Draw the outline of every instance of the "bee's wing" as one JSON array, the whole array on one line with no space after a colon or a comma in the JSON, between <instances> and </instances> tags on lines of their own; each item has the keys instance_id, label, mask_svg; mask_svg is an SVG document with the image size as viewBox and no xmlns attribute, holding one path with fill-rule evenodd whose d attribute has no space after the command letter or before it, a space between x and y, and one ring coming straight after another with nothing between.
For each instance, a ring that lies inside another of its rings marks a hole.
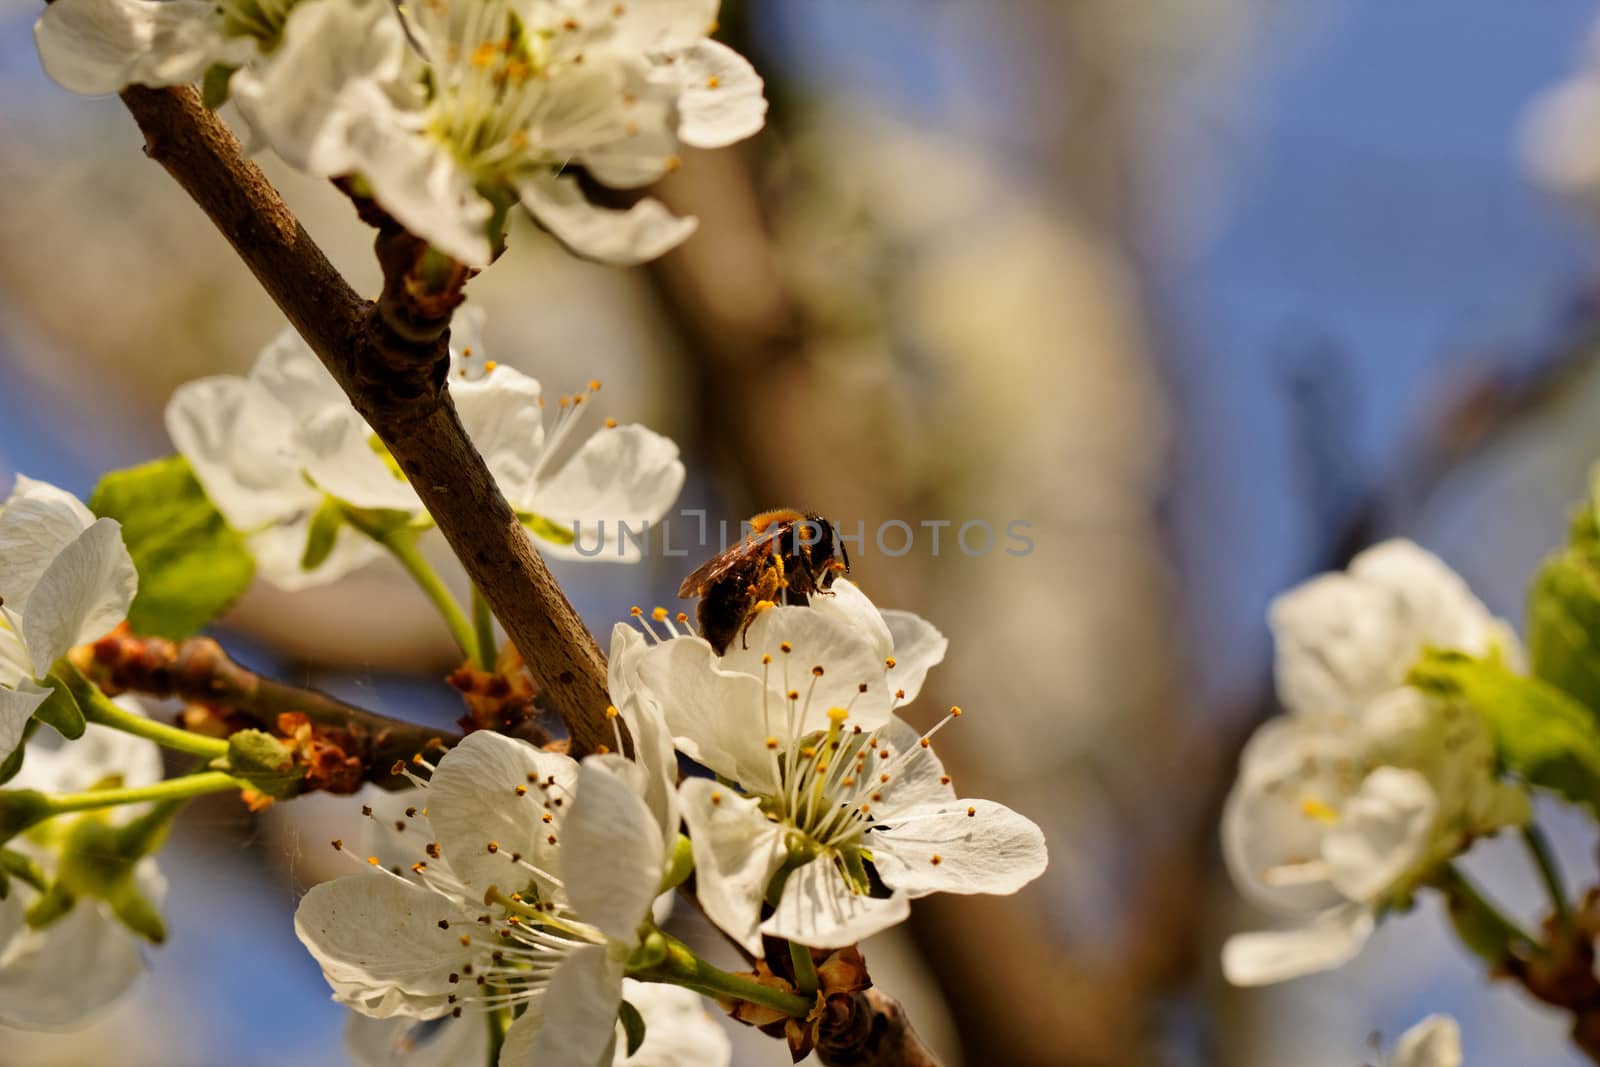
<instances>
[{"instance_id":1,"label":"bee's wing","mask_svg":"<svg viewBox=\"0 0 1600 1067\"><path fill-rule=\"evenodd\" d=\"M728 550L709 560L694 571L682 581L677 594L679 598L685 598L702 595L704 591L735 567L741 561L747 550L746 546L740 545Z\"/></svg>"}]
</instances>

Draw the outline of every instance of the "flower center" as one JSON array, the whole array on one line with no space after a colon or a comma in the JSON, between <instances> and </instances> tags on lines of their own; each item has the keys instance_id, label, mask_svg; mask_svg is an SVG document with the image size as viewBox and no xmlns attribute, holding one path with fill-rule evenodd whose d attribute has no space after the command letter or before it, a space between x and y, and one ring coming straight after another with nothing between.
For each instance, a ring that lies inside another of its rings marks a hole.
<instances>
[{"instance_id":1,"label":"flower center","mask_svg":"<svg viewBox=\"0 0 1600 1067\"><path fill-rule=\"evenodd\" d=\"M261 41L267 49L276 45L291 10L299 0L218 0L218 10L222 16L224 34L233 37L250 37Z\"/></svg>"}]
</instances>

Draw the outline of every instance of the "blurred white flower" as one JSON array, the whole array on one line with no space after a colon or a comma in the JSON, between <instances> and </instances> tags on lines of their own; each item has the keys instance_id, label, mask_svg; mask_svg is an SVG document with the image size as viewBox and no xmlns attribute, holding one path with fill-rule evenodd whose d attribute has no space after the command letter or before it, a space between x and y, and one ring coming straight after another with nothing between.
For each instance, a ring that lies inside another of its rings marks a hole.
<instances>
[{"instance_id":1,"label":"blurred white flower","mask_svg":"<svg viewBox=\"0 0 1600 1067\"><path fill-rule=\"evenodd\" d=\"M612 644L612 688L658 704L680 750L732 784L701 778L686 779L678 790L695 857L698 896L709 917L744 947L759 954L763 933L822 948L847 946L905 919L910 899L936 892L1012 893L1039 875L1047 864L1044 837L1031 821L992 801L958 799L927 738L893 716L893 708L916 693L928 669L942 658L945 639L919 618L897 618L906 656L872 603L852 584L842 580L810 606L770 608L721 657L699 636L677 634L649 649L629 627L618 626ZM776 911L763 922L761 905L780 870L784 879ZM889 893L874 896L869 864Z\"/></svg>"},{"instance_id":2,"label":"blurred white flower","mask_svg":"<svg viewBox=\"0 0 1600 1067\"><path fill-rule=\"evenodd\" d=\"M106 518L98 519L72 495L57 488L19 475L8 500L0 511L0 760L11 753L19 743L25 724L51 692L43 683L54 663L75 646L100 637L125 618L137 587L137 573L121 537L120 523Z\"/></svg>"},{"instance_id":3,"label":"blurred white flower","mask_svg":"<svg viewBox=\"0 0 1600 1067\"><path fill-rule=\"evenodd\" d=\"M612 1059L626 960L639 945L677 836L676 804L653 804L651 798L671 795L659 778L669 767L659 747L641 743L639 764L610 753L578 762L499 735L479 731L444 756L419 796L371 858L372 872L337 879L311 889L296 912L296 931L323 969L336 999L373 1018L430 1019L519 1005L525 1008L507 1031L501 1064L595 1065ZM634 705L623 713L635 738L665 738L665 732Z\"/></svg>"},{"instance_id":4,"label":"blurred white flower","mask_svg":"<svg viewBox=\"0 0 1600 1067\"><path fill-rule=\"evenodd\" d=\"M1600 190L1600 25L1596 25L1585 48L1580 69L1565 82L1544 93L1527 112L1522 129L1522 152L1532 174L1554 191L1594 207Z\"/></svg>"},{"instance_id":5,"label":"blurred white flower","mask_svg":"<svg viewBox=\"0 0 1600 1067\"><path fill-rule=\"evenodd\" d=\"M679 144L721 148L760 130L766 110L762 81L742 56L705 37L714 27L719 0L433 0L396 9L384 0L305 0L270 63L241 72L233 81L234 98L255 129L291 164L320 176L359 175L380 205L417 236L462 262L483 267L497 254L507 208L520 202L558 239L578 254L610 263L633 264L657 257L690 236L695 221L675 217L658 201L647 197L625 211L591 204L568 167L580 167L599 183L620 189L646 186L676 166Z\"/></svg>"},{"instance_id":6,"label":"blurred white flower","mask_svg":"<svg viewBox=\"0 0 1600 1067\"><path fill-rule=\"evenodd\" d=\"M199 81L213 65L231 69L260 59L275 46L298 0L52 0L35 23L35 40L45 71L66 90L88 95L114 93L133 83L155 87Z\"/></svg>"},{"instance_id":7,"label":"blurred white flower","mask_svg":"<svg viewBox=\"0 0 1600 1067\"><path fill-rule=\"evenodd\" d=\"M330 499L355 509L396 513L417 524L429 521L420 501L392 458L309 348L293 330L287 330L265 349L248 377L214 376L188 383L175 392L166 410L167 431L228 523L245 534L262 575L278 587L296 589L331 581L383 554L377 543L341 525L331 549L308 559L318 513ZM542 417L543 399L538 381L484 358L481 311L458 311L451 333L451 394L466 431L484 456L501 489L547 556L577 558L580 533L584 558L637 561L639 547L620 533L624 524L636 532L668 510L682 485L685 474L674 442L639 425L616 426L612 421L574 448L567 447L593 406L593 390L560 399L560 414L547 433Z\"/></svg>"},{"instance_id":8,"label":"blurred white flower","mask_svg":"<svg viewBox=\"0 0 1600 1067\"><path fill-rule=\"evenodd\" d=\"M731 1060L731 1044L725 1032L707 1011L703 998L681 987L624 979L622 996L637 1009L645 1024L645 1039L631 1056L627 1054L625 1038L618 1032L611 1062L617 1067L725 1067ZM488 1031L481 1018L422 1021L407 1018L373 1019L352 1012L346 1027L345 1047L359 1067L454 1067L459 1064L482 1064L488 1052ZM536 1067L530 1062L517 1067Z\"/></svg>"},{"instance_id":9,"label":"blurred white flower","mask_svg":"<svg viewBox=\"0 0 1600 1067\"><path fill-rule=\"evenodd\" d=\"M142 939L117 918L113 903L88 896L43 896L17 878L11 878L9 895L0 902L0 1024L31 1029L61 1029L81 1024L122 996L144 969ZM115 779L128 788L153 785L163 778L160 750L153 742L90 723L81 739L53 748L34 742L10 787L51 792L78 792ZM121 825L145 812L147 806L139 805L48 820L5 844L36 862L47 879L54 880L60 872L64 849L71 846L74 828L86 820ZM167 887L154 858L139 859L132 873L132 888L143 901L158 909ZM141 714L138 705L127 697L117 701L126 710Z\"/></svg>"},{"instance_id":10,"label":"blurred white flower","mask_svg":"<svg viewBox=\"0 0 1600 1067\"><path fill-rule=\"evenodd\" d=\"M1463 1060L1459 1027L1454 1019L1446 1015L1435 1014L1427 1017L1406 1031L1399 1040L1393 1054L1387 1061L1387 1067L1461 1067Z\"/></svg>"},{"instance_id":11,"label":"blurred white flower","mask_svg":"<svg viewBox=\"0 0 1600 1067\"><path fill-rule=\"evenodd\" d=\"M1277 599L1271 611L1280 693L1291 714L1264 724L1247 746L1223 815L1223 846L1232 878L1249 897L1286 917L1290 928L1235 936L1224 947L1223 966L1228 980L1245 986L1272 982L1342 965L1358 953L1386 908L1406 906L1420 879L1482 836L1526 822L1531 812L1525 790L1496 778L1493 741L1473 709L1428 697L1404 682L1425 645L1516 658L1516 641L1442 562L1408 542L1389 542L1356 556L1347 574L1322 575Z\"/></svg>"}]
</instances>

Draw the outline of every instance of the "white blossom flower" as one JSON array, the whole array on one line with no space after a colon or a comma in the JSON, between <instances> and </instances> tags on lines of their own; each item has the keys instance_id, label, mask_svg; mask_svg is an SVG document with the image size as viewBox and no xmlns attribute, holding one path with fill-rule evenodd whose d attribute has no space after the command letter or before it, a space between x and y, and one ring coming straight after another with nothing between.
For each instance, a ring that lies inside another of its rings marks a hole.
<instances>
[{"instance_id":1,"label":"white blossom flower","mask_svg":"<svg viewBox=\"0 0 1600 1067\"><path fill-rule=\"evenodd\" d=\"M132 84L156 87L199 81L212 67L234 68L263 58L277 43L298 0L55 0L44 9L35 26L35 40L44 69L56 82L72 92L88 95L114 93Z\"/></svg>"},{"instance_id":2,"label":"white blossom flower","mask_svg":"<svg viewBox=\"0 0 1600 1067\"><path fill-rule=\"evenodd\" d=\"M1339 966L1358 954L1385 910L1407 907L1415 887L1436 867L1468 848L1475 838L1526 822L1531 812L1525 789L1497 779L1493 741L1474 709L1405 686L1406 675L1427 645L1516 658L1515 639L1441 562L1408 542L1390 542L1358 555L1348 574L1322 575L1278 599L1270 614L1278 645L1277 677L1288 715L1265 724L1247 746L1223 815L1223 846L1231 874L1244 893L1288 920L1288 928L1236 936L1223 949L1224 974L1237 985L1263 984Z\"/></svg>"},{"instance_id":3,"label":"white blossom flower","mask_svg":"<svg viewBox=\"0 0 1600 1067\"><path fill-rule=\"evenodd\" d=\"M1425 1018L1402 1034L1391 1057L1386 1060L1386 1067L1461 1067L1463 1060L1459 1027L1454 1019L1446 1015L1434 1014Z\"/></svg>"},{"instance_id":4,"label":"white blossom flower","mask_svg":"<svg viewBox=\"0 0 1600 1067\"><path fill-rule=\"evenodd\" d=\"M1600 24L1590 31L1580 67L1569 79L1541 95L1525 117L1521 138L1523 153L1533 175L1555 192L1593 208L1600 202Z\"/></svg>"},{"instance_id":5,"label":"white blossom flower","mask_svg":"<svg viewBox=\"0 0 1600 1067\"><path fill-rule=\"evenodd\" d=\"M330 497L352 508L393 512L418 525L429 521L418 497L387 452L324 367L294 331L288 329L263 351L249 377L213 376L183 385L168 404L165 421L171 437L228 523L245 533L262 575L280 588L295 589L330 581L382 555L382 548L350 527L341 528L326 558L306 560L316 517ZM608 424L573 449L568 447L592 407L593 390L560 400L560 415L547 432L542 416L543 399L538 381L485 358L480 310L459 311L451 334L451 392L466 431L483 454L500 487L548 556L576 558L578 534L598 530L583 537L583 554L598 559L637 560L638 547L621 533L623 523L636 532L666 512L680 490L685 474L674 442L641 426Z\"/></svg>"},{"instance_id":6,"label":"white blossom flower","mask_svg":"<svg viewBox=\"0 0 1600 1067\"><path fill-rule=\"evenodd\" d=\"M776 607L763 612L721 658L700 637L682 633L658 612L673 636L650 649L625 625L614 635L612 687L658 704L680 750L732 784L694 777L681 783L679 794L695 857L699 900L712 920L748 950L760 953L762 933L825 949L851 944L906 918L910 899L936 892L1012 893L1039 875L1047 864L1044 840L1035 824L997 803L959 799L927 739L892 715L943 654L944 639L929 625L902 617L888 625L854 585L840 580L832 597L816 597L811 607ZM775 912L763 922L762 902L780 870L785 878ZM906 634L909 654L902 669L892 629ZM890 894L873 895L869 865Z\"/></svg>"},{"instance_id":7,"label":"white blossom flower","mask_svg":"<svg viewBox=\"0 0 1600 1067\"><path fill-rule=\"evenodd\" d=\"M121 524L106 518L98 519L72 495L45 483L20 476L0 513L0 760L15 750L28 720L51 693L42 683L54 665L72 647L100 637L125 618L137 586L137 573L121 538Z\"/></svg>"},{"instance_id":8,"label":"white blossom flower","mask_svg":"<svg viewBox=\"0 0 1600 1067\"><path fill-rule=\"evenodd\" d=\"M40 895L14 877L8 897L0 902L0 1024L38 1030L77 1026L118 999L144 970L144 940L117 919L113 906L105 901L81 895L66 913L45 917L35 911ZM33 742L19 772L8 787L53 792L74 792L89 789L114 777L130 788L160 782L163 772L159 748L153 743L117 730L90 724L81 738L56 748ZM117 826L142 813L145 806L124 806L111 812L52 818L5 844L37 862L47 878L55 878L75 824L84 819L107 820ZM133 886L144 900L159 907L166 885L154 858L144 856L133 870ZM138 705L125 696L117 701L125 710L141 714Z\"/></svg>"},{"instance_id":9,"label":"white blossom flower","mask_svg":"<svg viewBox=\"0 0 1600 1067\"><path fill-rule=\"evenodd\" d=\"M359 175L382 208L435 247L468 265L486 266L500 243L506 208L520 201L550 233L577 253L609 263L635 264L658 256L690 236L695 221L675 217L658 201L647 197L626 210L605 209L588 201L569 166L608 186L631 189L651 183L676 166L678 146L721 147L752 135L763 126L766 107L761 79L741 56L705 36L713 27L719 0L432 0L403 8L404 27L386 0L306 0L285 32L272 64L243 71L233 81L234 97L256 130L293 165L321 176Z\"/></svg>"},{"instance_id":10,"label":"white blossom flower","mask_svg":"<svg viewBox=\"0 0 1600 1067\"><path fill-rule=\"evenodd\" d=\"M731 1042L721 1026L710 1015L701 996L677 986L624 979L622 996L637 1009L646 1026L644 1040L631 1056L627 1054L625 1040L619 1032L612 1060L614 1067L725 1067L731 1060ZM444 1067L483 1063L488 1051L488 1032L481 1018L422 1021L404 1018L374 1019L352 1012L346 1028L346 1049L359 1067ZM532 1062L517 1067L538 1067Z\"/></svg>"},{"instance_id":11,"label":"white blossom flower","mask_svg":"<svg viewBox=\"0 0 1600 1067\"><path fill-rule=\"evenodd\" d=\"M638 948L677 836L676 806L651 804L671 791L649 782L667 772L658 748L639 745L639 764L613 754L576 761L499 735L479 731L444 756L384 848L370 856L371 871L313 887L297 910L296 932L321 965L337 999L372 1018L432 1019L510 1006L523 1009L507 1033L501 1065L533 1063L590 1067L612 1060L626 959ZM635 738L666 735L632 701L622 714Z\"/></svg>"}]
</instances>

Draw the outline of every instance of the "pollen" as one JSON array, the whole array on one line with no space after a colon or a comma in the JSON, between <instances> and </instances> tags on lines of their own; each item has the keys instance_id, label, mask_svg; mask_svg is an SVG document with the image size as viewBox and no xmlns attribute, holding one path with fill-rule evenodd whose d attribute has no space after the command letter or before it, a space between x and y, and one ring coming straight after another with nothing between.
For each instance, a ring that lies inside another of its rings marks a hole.
<instances>
[{"instance_id":1,"label":"pollen","mask_svg":"<svg viewBox=\"0 0 1600 1067\"><path fill-rule=\"evenodd\" d=\"M792 653L793 649L791 644L786 641L780 643L780 652L787 654Z\"/></svg>"},{"instance_id":2,"label":"pollen","mask_svg":"<svg viewBox=\"0 0 1600 1067\"><path fill-rule=\"evenodd\" d=\"M634 617L640 617L644 614L642 609L636 605L630 608L630 615Z\"/></svg>"},{"instance_id":3,"label":"pollen","mask_svg":"<svg viewBox=\"0 0 1600 1067\"><path fill-rule=\"evenodd\" d=\"M527 795L527 789L526 785L520 784L514 787L514 794L520 797Z\"/></svg>"},{"instance_id":4,"label":"pollen","mask_svg":"<svg viewBox=\"0 0 1600 1067\"><path fill-rule=\"evenodd\" d=\"M615 429L618 424L616 419L608 417L605 421L604 424L607 429Z\"/></svg>"},{"instance_id":5,"label":"pollen","mask_svg":"<svg viewBox=\"0 0 1600 1067\"><path fill-rule=\"evenodd\" d=\"M713 792L710 796L710 801L713 806L719 806L722 800L722 794Z\"/></svg>"},{"instance_id":6,"label":"pollen","mask_svg":"<svg viewBox=\"0 0 1600 1067\"><path fill-rule=\"evenodd\" d=\"M1308 796L1302 800L1300 807L1303 815L1326 824L1333 824L1339 822L1339 813L1325 802L1317 798Z\"/></svg>"},{"instance_id":7,"label":"pollen","mask_svg":"<svg viewBox=\"0 0 1600 1067\"><path fill-rule=\"evenodd\" d=\"M440 859L440 845L436 842L430 842L425 846L425 850L428 856L433 859Z\"/></svg>"},{"instance_id":8,"label":"pollen","mask_svg":"<svg viewBox=\"0 0 1600 1067\"><path fill-rule=\"evenodd\" d=\"M547 837L547 843L552 846L556 845L558 841L557 835L552 834Z\"/></svg>"},{"instance_id":9,"label":"pollen","mask_svg":"<svg viewBox=\"0 0 1600 1067\"><path fill-rule=\"evenodd\" d=\"M670 613L664 607L658 606L652 610L652 618L656 621L660 622L664 621L668 618Z\"/></svg>"},{"instance_id":10,"label":"pollen","mask_svg":"<svg viewBox=\"0 0 1600 1067\"><path fill-rule=\"evenodd\" d=\"M848 710L844 708L835 706L828 709L827 716L831 722L841 723L847 718L849 714Z\"/></svg>"},{"instance_id":11,"label":"pollen","mask_svg":"<svg viewBox=\"0 0 1600 1067\"><path fill-rule=\"evenodd\" d=\"M953 717L957 718L961 717L963 713L963 709L958 706L952 706L949 711L949 714Z\"/></svg>"},{"instance_id":12,"label":"pollen","mask_svg":"<svg viewBox=\"0 0 1600 1067\"><path fill-rule=\"evenodd\" d=\"M463 947L467 947L471 945L472 939L470 934L462 934L458 940ZM457 1009L457 1014L459 1017L459 1009Z\"/></svg>"},{"instance_id":13,"label":"pollen","mask_svg":"<svg viewBox=\"0 0 1600 1067\"><path fill-rule=\"evenodd\" d=\"M498 364L496 360L487 360L484 365L485 372L492 372L497 368Z\"/></svg>"},{"instance_id":14,"label":"pollen","mask_svg":"<svg viewBox=\"0 0 1600 1067\"><path fill-rule=\"evenodd\" d=\"M886 657L884 662L887 668L892 669L896 666L896 660L892 657Z\"/></svg>"},{"instance_id":15,"label":"pollen","mask_svg":"<svg viewBox=\"0 0 1600 1067\"><path fill-rule=\"evenodd\" d=\"M763 654L761 661L763 665L770 665L772 661L772 657L768 654Z\"/></svg>"},{"instance_id":16,"label":"pollen","mask_svg":"<svg viewBox=\"0 0 1600 1067\"><path fill-rule=\"evenodd\" d=\"M369 865L376 867L380 866L380 862L377 856L370 856L366 859Z\"/></svg>"},{"instance_id":17,"label":"pollen","mask_svg":"<svg viewBox=\"0 0 1600 1067\"><path fill-rule=\"evenodd\" d=\"M562 23L562 28L570 32L574 32L581 28L577 19L569 18Z\"/></svg>"},{"instance_id":18,"label":"pollen","mask_svg":"<svg viewBox=\"0 0 1600 1067\"><path fill-rule=\"evenodd\" d=\"M930 739L925 737L919 739L919 746L927 750L931 745Z\"/></svg>"},{"instance_id":19,"label":"pollen","mask_svg":"<svg viewBox=\"0 0 1600 1067\"><path fill-rule=\"evenodd\" d=\"M604 744L600 744L595 747L594 752L598 755L610 754L611 750L609 746Z\"/></svg>"},{"instance_id":20,"label":"pollen","mask_svg":"<svg viewBox=\"0 0 1600 1067\"><path fill-rule=\"evenodd\" d=\"M368 805L363 805L361 809L362 815L366 817L370 817L374 814L372 808Z\"/></svg>"},{"instance_id":21,"label":"pollen","mask_svg":"<svg viewBox=\"0 0 1600 1067\"><path fill-rule=\"evenodd\" d=\"M787 698L792 701L798 701L800 693L796 690L790 690L787 694Z\"/></svg>"},{"instance_id":22,"label":"pollen","mask_svg":"<svg viewBox=\"0 0 1600 1067\"><path fill-rule=\"evenodd\" d=\"M883 799L883 794L880 792L874 792L871 796L872 803L881 803Z\"/></svg>"},{"instance_id":23,"label":"pollen","mask_svg":"<svg viewBox=\"0 0 1600 1067\"><path fill-rule=\"evenodd\" d=\"M952 780L950 776L946 775L942 775L939 780L941 785L950 785Z\"/></svg>"},{"instance_id":24,"label":"pollen","mask_svg":"<svg viewBox=\"0 0 1600 1067\"><path fill-rule=\"evenodd\" d=\"M814 677L820 677L824 676L824 668L820 665L814 665L811 672Z\"/></svg>"},{"instance_id":25,"label":"pollen","mask_svg":"<svg viewBox=\"0 0 1600 1067\"><path fill-rule=\"evenodd\" d=\"M663 167L666 173L674 173L681 169L681 159L675 155L669 155L663 161Z\"/></svg>"},{"instance_id":26,"label":"pollen","mask_svg":"<svg viewBox=\"0 0 1600 1067\"><path fill-rule=\"evenodd\" d=\"M450 926L448 919L442 919L437 922L438 928L442 930L448 930Z\"/></svg>"},{"instance_id":27,"label":"pollen","mask_svg":"<svg viewBox=\"0 0 1600 1067\"><path fill-rule=\"evenodd\" d=\"M969 806L967 810L967 814L969 818L976 816L976 810L975 806Z\"/></svg>"},{"instance_id":28,"label":"pollen","mask_svg":"<svg viewBox=\"0 0 1600 1067\"><path fill-rule=\"evenodd\" d=\"M886 773L882 773L880 776L880 783L886 784L890 779L890 775Z\"/></svg>"},{"instance_id":29,"label":"pollen","mask_svg":"<svg viewBox=\"0 0 1600 1067\"><path fill-rule=\"evenodd\" d=\"M499 842L491 841L486 844L486 849L488 853L493 854L497 853L500 847L498 843Z\"/></svg>"},{"instance_id":30,"label":"pollen","mask_svg":"<svg viewBox=\"0 0 1600 1067\"><path fill-rule=\"evenodd\" d=\"M499 52L499 46L493 42L484 42L475 49L471 58L472 65L481 69L491 66L495 61Z\"/></svg>"},{"instance_id":31,"label":"pollen","mask_svg":"<svg viewBox=\"0 0 1600 1067\"><path fill-rule=\"evenodd\" d=\"M768 737L765 742L766 748L770 751L774 751L779 747L779 743L776 737Z\"/></svg>"},{"instance_id":32,"label":"pollen","mask_svg":"<svg viewBox=\"0 0 1600 1067\"><path fill-rule=\"evenodd\" d=\"M331 843L333 848L337 851L343 851L343 843L342 839L334 839Z\"/></svg>"},{"instance_id":33,"label":"pollen","mask_svg":"<svg viewBox=\"0 0 1600 1067\"><path fill-rule=\"evenodd\" d=\"M679 612L676 616L676 621L681 624L686 624L689 620L689 616L684 612Z\"/></svg>"},{"instance_id":34,"label":"pollen","mask_svg":"<svg viewBox=\"0 0 1600 1067\"><path fill-rule=\"evenodd\" d=\"M549 824L553 822L553 815L549 812L544 812L541 816L542 823Z\"/></svg>"},{"instance_id":35,"label":"pollen","mask_svg":"<svg viewBox=\"0 0 1600 1067\"><path fill-rule=\"evenodd\" d=\"M721 83L720 77L711 74L706 81L706 85L708 89L715 89L719 87Z\"/></svg>"},{"instance_id":36,"label":"pollen","mask_svg":"<svg viewBox=\"0 0 1600 1067\"><path fill-rule=\"evenodd\" d=\"M904 700L906 695L904 689L896 689L895 696L896 700Z\"/></svg>"},{"instance_id":37,"label":"pollen","mask_svg":"<svg viewBox=\"0 0 1600 1067\"><path fill-rule=\"evenodd\" d=\"M607 719L614 719L618 717L620 713L618 708L614 705L608 705L605 711L605 715Z\"/></svg>"},{"instance_id":38,"label":"pollen","mask_svg":"<svg viewBox=\"0 0 1600 1067\"><path fill-rule=\"evenodd\" d=\"M863 682L858 685L858 692L863 694L867 692L869 688L868 683Z\"/></svg>"},{"instance_id":39,"label":"pollen","mask_svg":"<svg viewBox=\"0 0 1600 1067\"><path fill-rule=\"evenodd\" d=\"M940 865L942 862L942 858L939 854L935 853L930 858L931 865L936 866Z\"/></svg>"}]
</instances>

